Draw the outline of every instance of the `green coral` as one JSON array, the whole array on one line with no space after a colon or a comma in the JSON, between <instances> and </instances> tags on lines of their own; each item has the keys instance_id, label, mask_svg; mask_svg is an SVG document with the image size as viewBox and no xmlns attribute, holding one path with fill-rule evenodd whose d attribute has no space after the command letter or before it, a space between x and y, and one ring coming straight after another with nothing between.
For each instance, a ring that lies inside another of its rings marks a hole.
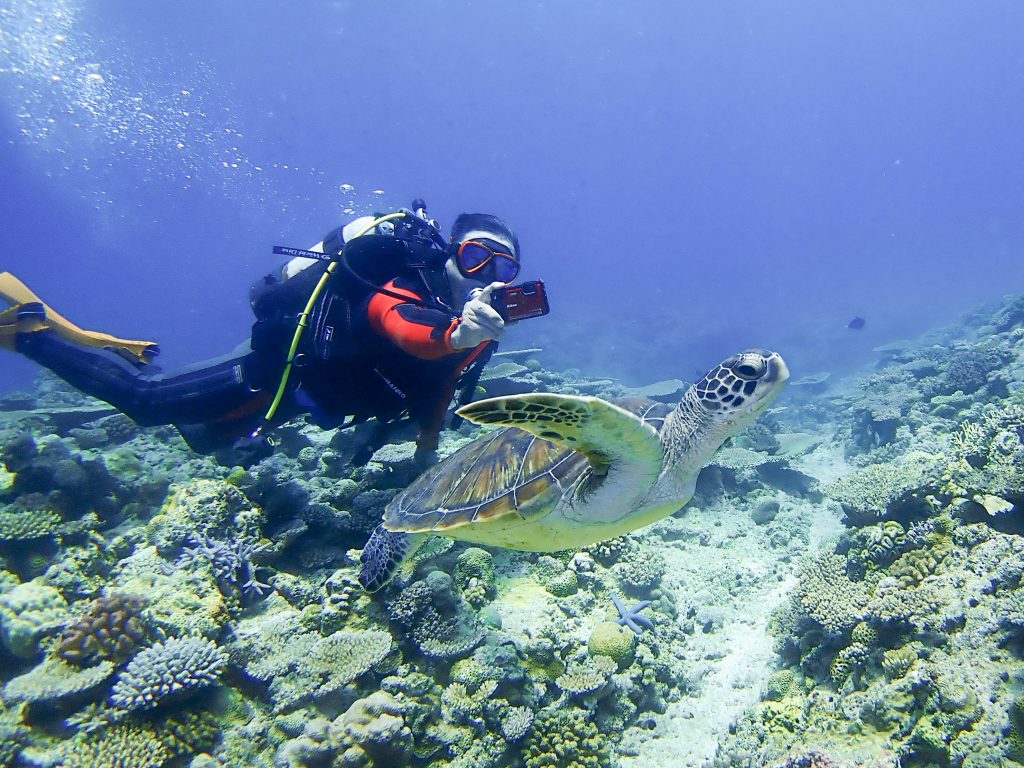
<instances>
[{"instance_id":1,"label":"green coral","mask_svg":"<svg viewBox=\"0 0 1024 768\"><path fill-rule=\"evenodd\" d=\"M780 701L796 688L796 676L793 670L789 669L782 669L774 672L769 678L766 689L765 698L771 701Z\"/></svg>"},{"instance_id":2,"label":"green coral","mask_svg":"<svg viewBox=\"0 0 1024 768\"><path fill-rule=\"evenodd\" d=\"M380 630L340 630L325 638L303 626L299 612L285 611L272 615L241 622L238 632L242 640L233 650L233 658L251 677L268 685L273 699L275 712L282 712L295 707L304 701L337 691L367 672L390 653L392 645L391 634Z\"/></svg>"},{"instance_id":3,"label":"green coral","mask_svg":"<svg viewBox=\"0 0 1024 768\"><path fill-rule=\"evenodd\" d=\"M476 584L483 588L488 596L493 596L495 588L496 578L493 558L490 552L477 547L469 547L459 555L456 561L454 577L459 589L464 591L469 587L472 580L476 579Z\"/></svg>"},{"instance_id":4,"label":"green coral","mask_svg":"<svg viewBox=\"0 0 1024 768\"><path fill-rule=\"evenodd\" d=\"M594 657L601 656L607 657L613 660L619 669L624 669L633 663L635 656L635 634L614 622L602 622L595 627L588 640L587 646L589 654Z\"/></svg>"},{"instance_id":5,"label":"green coral","mask_svg":"<svg viewBox=\"0 0 1024 768\"><path fill-rule=\"evenodd\" d=\"M870 655L870 649L859 643L852 643L851 645L839 651L832 663L830 670L830 674L834 683L839 686L850 676L860 672L864 667Z\"/></svg>"},{"instance_id":6,"label":"green coral","mask_svg":"<svg viewBox=\"0 0 1024 768\"><path fill-rule=\"evenodd\" d=\"M939 572L945 560L953 551L952 541L945 539L937 546L930 546L909 551L900 556L887 570L888 575L896 579L905 587L916 587L926 578Z\"/></svg>"},{"instance_id":7,"label":"green coral","mask_svg":"<svg viewBox=\"0 0 1024 768\"><path fill-rule=\"evenodd\" d=\"M1024 762L1024 696L1014 699L1009 711L1010 730L1006 737L1006 756L1015 761Z\"/></svg>"},{"instance_id":8,"label":"green coral","mask_svg":"<svg viewBox=\"0 0 1024 768\"><path fill-rule=\"evenodd\" d=\"M544 584L548 592L557 597L567 597L576 593L578 589L578 578L576 572L567 569Z\"/></svg>"},{"instance_id":9,"label":"green coral","mask_svg":"<svg viewBox=\"0 0 1024 768\"><path fill-rule=\"evenodd\" d=\"M206 712L194 711L177 713L163 720L141 724L117 724L99 732L80 734L63 746L60 765L64 768L160 768L176 758L194 753L214 743L219 733L219 726L215 718Z\"/></svg>"},{"instance_id":10,"label":"green coral","mask_svg":"<svg viewBox=\"0 0 1024 768\"><path fill-rule=\"evenodd\" d=\"M610 675L617 669L617 665L610 657L599 655L570 663L563 674L558 677L555 682L558 688L571 696L581 696L597 692L608 683Z\"/></svg>"},{"instance_id":11,"label":"green coral","mask_svg":"<svg viewBox=\"0 0 1024 768\"><path fill-rule=\"evenodd\" d=\"M859 622L853 629L851 633L851 642L870 647L877 645L878 640L878 631L870 624L866 622Z\"/></svg>"},{"instance_id":12,"label":"green coral","mask_svg":"<svg viewBox=\"0 0 1024 768\"><path fill-rule=\"evenodd\" d=\"M533 727L525 741L523 755L525 768L609 768L613 765L608 738L604 736L587 713L574 707L564 708L543 708L534 718Z\"/></svg>"},{"instance_id":13,"label":"green coral","mask_svg":"<svg viewBox=\"0 0 1024 768\"><path fill-rule=\"evenodd\" d=\"M893 680L903 677L917 660L918 655L915 649L910 646L904 646L899 648L887 650L883 653L881 664L883 672L888 679Z\"/></svg>"},{"instance_id":14,"label":"green coral","mask_svg":"<svg viewBox=\"0 0 1024 768\"><path fill-rule=\"evenodd\" d=\"M0 511L0 541L16 541L36 539L57 535L61 522L61 518L56 512L45 509L14 511L8 510Z\"/></svg>"}]
</instances>

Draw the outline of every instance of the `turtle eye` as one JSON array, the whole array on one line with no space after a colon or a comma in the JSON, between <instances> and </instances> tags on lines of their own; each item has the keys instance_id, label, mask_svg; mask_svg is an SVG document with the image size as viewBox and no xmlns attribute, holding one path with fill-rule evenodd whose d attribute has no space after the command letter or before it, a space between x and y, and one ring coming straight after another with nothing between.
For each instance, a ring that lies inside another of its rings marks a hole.
<instances>
[{"instance_id":1,"label":"turtle eye","mask_svg":"<svg viewBox=\"0 0 1024 768\"><path fill-rule=\"evenodd\" d=\"M748 360L736 366L733 370L737 376L748 381L753 381L763 376L766 370L766 366L763 360L750 361Z\"/></svg>"}]
</instances>

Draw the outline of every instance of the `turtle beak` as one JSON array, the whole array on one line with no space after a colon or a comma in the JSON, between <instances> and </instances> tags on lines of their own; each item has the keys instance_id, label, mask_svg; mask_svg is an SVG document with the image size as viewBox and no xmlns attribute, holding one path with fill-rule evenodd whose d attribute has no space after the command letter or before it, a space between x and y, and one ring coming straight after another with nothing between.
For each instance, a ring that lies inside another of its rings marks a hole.
<instances>
[{"instance_id":1,"label":"turtle beak","mask_svg":"<svg viewBox=\"0 0 1024 768\"><path fill-rule=\"evenodd\" d=\"M762 379L763 382L777 383L781 384L786 382L790 375L789 369L783 358L778 353L772 352L767 354L767 372Z\"/></svg>"}]
</instances>

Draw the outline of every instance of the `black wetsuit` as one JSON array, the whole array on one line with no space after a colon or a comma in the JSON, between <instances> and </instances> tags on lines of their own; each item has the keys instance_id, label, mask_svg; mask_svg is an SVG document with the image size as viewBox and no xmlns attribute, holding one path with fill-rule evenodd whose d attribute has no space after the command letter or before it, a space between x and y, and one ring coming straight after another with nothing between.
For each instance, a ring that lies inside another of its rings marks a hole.
<instances>
[{"instance_id":1,"label":"black wetsuit","mask_svg":"<svg viewBox=\"0 0 1024 768\"><path fill-rule=\"evenodd\" d=\"M356 288L341 273L331 277L312 311L296 357L288 391L274 421L305 413L325 428L376 418L386 425L409 415L420 427L420 446L433 449L461 373L474 361L485 362L495 344L487 342L473 349L453 350L449 338L459 318L439 297L438 276L414 271L388 282L385 287L410 301ZM18 335L16 349L84 392L111 404L142 425L174 424L194 449L203 452L227 446L259 425L279 384L298 314L327 265L320 262L287 281L284 289L265 292L253 303L257 316L250 342L224 356L169 373L150 373L151 367L136 365L110 351L76 345L47 330Z\"/></svg>"}]
</instances>

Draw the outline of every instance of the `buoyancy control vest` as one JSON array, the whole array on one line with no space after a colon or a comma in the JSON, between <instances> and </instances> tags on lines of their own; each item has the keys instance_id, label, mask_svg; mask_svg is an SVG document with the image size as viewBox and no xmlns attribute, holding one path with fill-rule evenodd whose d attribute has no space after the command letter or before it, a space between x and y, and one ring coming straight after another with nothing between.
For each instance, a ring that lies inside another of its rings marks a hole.
<instances>
[{"instance_id":1,"label":"buoyancy control vest","mask_svg":"<svg viewBox=\"0 0 1024 768\"><path fill-rule=\"evenodd\" d=\"M439 430L437 411L444 412L461 373L473 350L436 360L422 360L409 356L369 327L368 304L377 292L391 293L385 286L392 281L422 298L414 303L442 312L449 320L458 313L442 299L448 291L444 265L448 256L443 238L420 218L407 223L408 215L386 234L367 233L344 244L340 226L323 238L324 253L337 253L338 268L333 270L307 319L307 326L294 362L295 376L290 385L296 404L325 426L336 426L348 417L353 423L374 417L387 422L409 413L426 432ZM260 361L260 386L273 386L281 374L299 316L331 261L317 261L286 280L271 273L251 287L250 298L256 320L252 332L252 347Z\"/></svg>"}]
</instances>

